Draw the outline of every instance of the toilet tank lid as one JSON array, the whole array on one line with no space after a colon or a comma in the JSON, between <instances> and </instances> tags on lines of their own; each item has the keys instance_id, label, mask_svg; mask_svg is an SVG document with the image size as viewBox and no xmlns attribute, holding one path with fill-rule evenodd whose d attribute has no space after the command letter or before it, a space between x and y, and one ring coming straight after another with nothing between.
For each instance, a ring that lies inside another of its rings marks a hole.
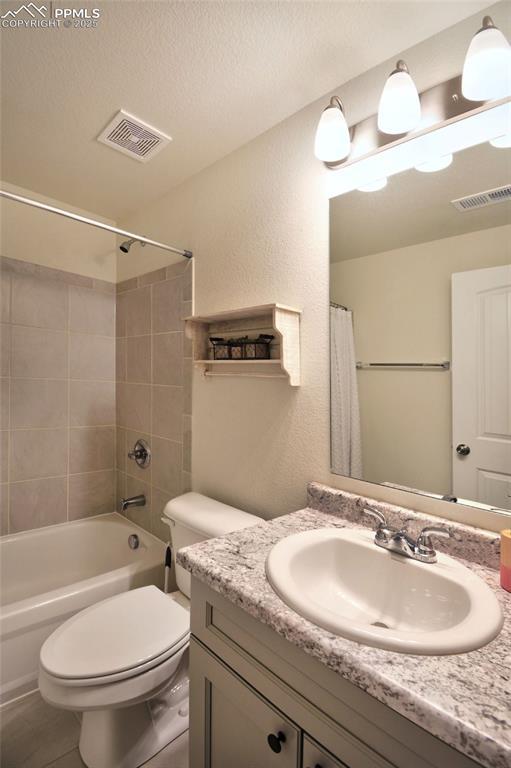
<instances>
[{"instance_id":1,"label":"toilet tank lid","mask_svg":"<svg viewBox=\"0 0 511 768\"><path fill-rule=\"evenodd\" d=\"M198 493L190 492L172 499L165 507L164 513L167 518L205 537L211 538L252 526L261 522L261 518L220 502Z\"/></svg>"}]
</instances>

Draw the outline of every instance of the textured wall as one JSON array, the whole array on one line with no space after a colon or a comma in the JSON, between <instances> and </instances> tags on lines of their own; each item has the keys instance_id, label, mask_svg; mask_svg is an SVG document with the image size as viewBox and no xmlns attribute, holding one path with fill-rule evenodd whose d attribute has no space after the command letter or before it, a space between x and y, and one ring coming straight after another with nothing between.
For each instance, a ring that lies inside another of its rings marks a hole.
<instances>
[{"instance_id":1,"label":"textured wall","mask_svg":"<svg viewBox=\"0 0 511 768\"><path fill-rule=\"evenodd\" d=\"M112 511L114 496L115 389L115 339L114 335L115 301L115 284L3 257L0 267L2 324L0 341L1 363L1 507L2 535Z\"/></svg>"},{"instance_id":2,"label":"textured wall","mask_svg":"<svg viewBox=\"0 0 511 768\"><path fill-rule=\"evenodd\" d=\"M146 506L129 508L126 513L131 520L163 539L168 540L169 530L160 521L164 506L170 498L190 489L191 449L191 350L183 331L183 317L191 314L193 262L183 260L179 263L117 284L116 398L117 412L117 478L116 501L118 510L120 497L145 494ZM152 453L151 466L142 469L126 456L138 438L147 440Z\"/></svg>"}]
</instances>

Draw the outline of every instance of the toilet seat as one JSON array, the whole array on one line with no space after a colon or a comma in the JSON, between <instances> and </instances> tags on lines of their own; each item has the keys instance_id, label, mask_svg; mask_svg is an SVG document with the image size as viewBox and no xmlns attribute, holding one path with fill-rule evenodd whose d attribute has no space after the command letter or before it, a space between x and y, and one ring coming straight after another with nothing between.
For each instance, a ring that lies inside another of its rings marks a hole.
<instances>
[{"instance_id":1,"label":"toilet seat","mask_svg":"<svg viewBox=\"0 0 511 768\"><path fill-rule=\"evenodd\" d=\"M142 674L179 654L188 643L190 626L188 610L153 585L119 594L100 602L77 614L58 628L43 645L40 657L41 667L48 676L63 686L94 686L113 683Z\"/></svg>"}]
</instances>

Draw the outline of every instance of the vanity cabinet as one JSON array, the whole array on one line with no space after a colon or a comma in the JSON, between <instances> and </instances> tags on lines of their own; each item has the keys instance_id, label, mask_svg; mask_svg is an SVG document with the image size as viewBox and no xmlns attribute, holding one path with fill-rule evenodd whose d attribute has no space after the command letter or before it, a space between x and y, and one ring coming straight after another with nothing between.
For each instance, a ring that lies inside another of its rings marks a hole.
<instances>
[{"instance_id":1,"label":"vanity cabinet","mask_svg":"<svg viewBox=\"0 0 511 768\"><path fill-rule=\"evenodd\" d=\"M476 768L479 765L353 685L197 580L192 578L190 666L190 768L447 768Z\"/></svg>"}]
</instances>

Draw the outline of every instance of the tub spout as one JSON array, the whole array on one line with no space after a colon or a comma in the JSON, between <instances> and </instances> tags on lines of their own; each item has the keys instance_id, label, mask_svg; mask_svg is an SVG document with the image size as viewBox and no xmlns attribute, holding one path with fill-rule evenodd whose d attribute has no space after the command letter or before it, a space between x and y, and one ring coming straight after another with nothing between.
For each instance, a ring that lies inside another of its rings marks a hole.
<instances>
[{"instance_id":1,"label":"tub spout","mask_svg":"<svg viewBox=\"0 0 511 768\"><path fill-rule=\"evenodd\" d=\"M121 510L123 512L130 507L134 506L138 507L142 507L146 505L146 499L145 495L141 494L131 497L127 498L123 498L120 500Z\"/></svg>"}]
</instances>

